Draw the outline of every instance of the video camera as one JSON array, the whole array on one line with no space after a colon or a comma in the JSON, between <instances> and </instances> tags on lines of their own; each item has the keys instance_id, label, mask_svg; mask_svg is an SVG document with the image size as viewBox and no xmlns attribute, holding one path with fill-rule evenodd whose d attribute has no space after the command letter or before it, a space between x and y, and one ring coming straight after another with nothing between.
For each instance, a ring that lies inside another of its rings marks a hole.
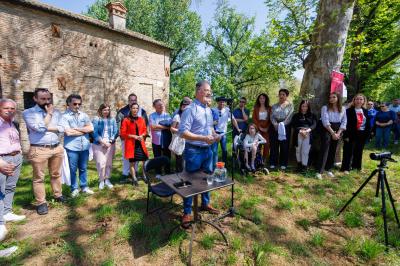
<instances>
[{"instance_id":1,"label":"video camera","mask_svg":"<svg viewBox=\"0 0 400 266\"><path fill-rule=\"evenodd\" d=\"M390 152L383 152L381 153L370 153L370 158L373 160L380 160L384 159L389 160L393 159L391 157L392 153Z\"/></svg>"}]
</instances>

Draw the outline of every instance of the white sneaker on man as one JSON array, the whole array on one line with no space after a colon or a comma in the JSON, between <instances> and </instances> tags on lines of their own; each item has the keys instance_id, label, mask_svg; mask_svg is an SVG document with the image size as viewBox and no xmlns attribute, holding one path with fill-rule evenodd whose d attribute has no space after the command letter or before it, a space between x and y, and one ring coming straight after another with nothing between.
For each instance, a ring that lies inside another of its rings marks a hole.
<instances>
[{"instance_id":1,"label":"white sneaker on man","mask_svg":"<svg viewBox=\"0 0 400 266\"><path fill-rule=\"evenodd\" d=\"M7 257L11 255L16 251L18 250L18 247L16 246L11 246L11 247L1 250L0 251L0 258L5 257Z\"/></svg>"},{"instance_id":2,"label":"white sneaker on man","mask_svg":"<svg viewBox=\"0 0 400 266\"><path fill-rule=\"evenodd\" d=\"M270 165L270 169L275 169L275 165Z\"/></svg>"},{"instance_id":3,"label":"white sneaker on man","mask_svg":"<svg viewBox=\"0 0 400 266\"><path fill-rule=\"evenodd\" d=\"M90 195L95 193L88 187L86 187L82 189L82 192Z\"/></svg>"},{"instance_id":4,"label":"white sneaker on man","mask_svg":"<svg viewBox=\"0 0 400 266\"><path fill-rule=\"evenodd\" d=\"M72 197L74 198L78 196L79 194L79 189L74 189L71 194Z\"/></svg>"},{"instance_id":5,"label":"white sneaker on man","mask_svg":"<svg viewBox=\"0 0 400 266\"><path fill-rule=\"evenodd\" d=\"M4 225L0 225L0 241L3 241L5 238L8 232L5 225L3 224Z\"/></svg>"},{"instance_id":6,"label":"white sneaker on man","mask_svg":"<svg viewBox=\"0 0 400 266\"><path fill-rule=\"evenodd\" d=\"M99 184L99 190L103 190L105 185L105 182L103 181L102 180Z\"/></svg>"},{"instance_id":7,"label":"white sneaker on man","mask_svg":"<svg viewBox=\"0 0 400 266\"><path fill-rule=\"evenodd\" d=\"M281 166L281 168L280 166L281 170L286 170L286 166Z\"/></svg>"},{"instance_id":8,"label":"white sneaker on man","mask_svg":"<svg viewBox=\"0 0 400 266\"><path fill-rule=\"evenodd\" d=\"M333 173L330 171L326 171L327 176L331 178L335 177Z\"/></svg>"},{"instance_id":9,"label":"white sneaker on man","mask_svg":"<svg viewBox=\"0 0 400 266\"><path fill-rule=\"evenodd\" d=\"M110 189L114 187L113 186L109 179L106 179L104 182L105 186L106 186Z\"/></svg>"},{"instance_id":10,"label":"white sneaker on man","mask_svg":"<svg viewBox=\"0 0 400 266\"><path fill-rule=\"evenodd\" d=\"M316 177L318 180L322 180L322 174L321 173L317 173L316 176Z\"/></svg>"},{"instance_id":11,"label":"white sneaker on man","mask_svg":"<svg viewBox=\"0 0 400 266\"><path fill-rule=\"evenodd\" d=\"M14 212L10 212L6 214L3 217L6 222L14 222L23 220L27 217L24 215L19 215L12 213Z\"/></svg>"},{"instance_id":12,"label":"white sneaker on man","mask_svg":"<svg viewBox=\"0 0 400 266\"><path fill-rule=\"evenodd\" d=\"M345 175L349 175L351 173L349 171L345 171L343 172Z\"/></svg>"}]
</instances>

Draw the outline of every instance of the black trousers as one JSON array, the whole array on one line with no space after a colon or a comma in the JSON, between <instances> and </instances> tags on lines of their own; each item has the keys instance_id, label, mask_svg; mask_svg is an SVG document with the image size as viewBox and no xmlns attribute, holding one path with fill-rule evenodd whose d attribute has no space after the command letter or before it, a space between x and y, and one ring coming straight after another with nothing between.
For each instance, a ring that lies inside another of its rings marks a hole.
<instances>
[{"instance_id":1,"label":"black trousers","mask_svg":"<svg viewBox=\"0 0 400 266\"><path fill-rule=\"evenodd\" d=\"M350 171L352 167L352 169L356 169L361 170L362 164L362 157L363 151L367 136L366 135L365 131L359 131L361 130L357 131L355 135L350 138L346 140L347 139L344 140L343 151L343 157L342 162L341 171Z\"/></svg>"},{"instance_id":2,"label":"black trousers","mask_svg":"<svg viewBox=\"0 0 400 266\"><path fill-rule=\"evenodd\" d=\"M270 165L278 166L277 165L279 160L279 165L287 167L288 163L290 138L291 134L291 127L289 126L285 126L286 134L286 140L278 140L278 133L276 129L272 126L269 137L270 143Z\"/></svg>"},{"instance_id":3,"label":"black trousers","mask_svg":"<svg viewBox=\"0 0 400 266\"><path fill-rule=\"evenodd\" d=\"M162 156L167 156L170 160L171 158L171 152L168 147L166 148L164 148L160 145L159 145L152 143L152 146L154 158ZM166 165L165 172L166 174L170 174L171 173L171 169L169 164L167 167ZM162 173L158 170L157 169L157 174L161 174Z\"/></svg>"},{"instance_id":4,"label":"black trousers","mask_svg":"<svg viewBox=\"0 0 400 266\"><path fill-rule=\"evenodd\" d=\"M334 165L335 158L337 146L338 144L338 140L333 140L331 135L326 129L322 129L321 144L321 146L319 158L319 163L317 169L318 173L323 173L324 170L328 171L332 169ZM331 122L331 126L334 131L337 127L335 126Z\"/></svg>"}]
</instances>

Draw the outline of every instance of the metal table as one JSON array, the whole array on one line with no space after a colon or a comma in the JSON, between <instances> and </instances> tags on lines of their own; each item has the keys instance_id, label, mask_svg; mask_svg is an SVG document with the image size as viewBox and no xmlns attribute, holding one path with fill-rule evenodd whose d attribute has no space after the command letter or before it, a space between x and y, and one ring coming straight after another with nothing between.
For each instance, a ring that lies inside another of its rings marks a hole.
<instances>
[{"instance_id":1,"label":"metal table","mask_svg":"<svg viewBox=\"0 0 400 266\"><path fill-rule=\"evenodd\" d=\"M198 196L203 193L234 185L234 183L231 179L227 178L225 182L218 183L214 182L210 185L207 184L207 174L203 172L188 173L184 171L185 172L167 175L161 177L161 181L167 185L179 195L184 198L193 197L193 211L194 219L188 223L192 228L189 249L189 258L188 262L190 266L191 264L192 250L193 240L195 233L196 224L200 224L203 223L211 226L217 230L221 235L228 246L228 242L226 237L222 230L217 225L210 221L203 220L199 217L198 212ZM190 181L192 185L178 188L175 185L175 184L184 181ZM171 234L182 225L182 223L172 229L169 235L170 238Z\"/></svg>"}]
</instances>

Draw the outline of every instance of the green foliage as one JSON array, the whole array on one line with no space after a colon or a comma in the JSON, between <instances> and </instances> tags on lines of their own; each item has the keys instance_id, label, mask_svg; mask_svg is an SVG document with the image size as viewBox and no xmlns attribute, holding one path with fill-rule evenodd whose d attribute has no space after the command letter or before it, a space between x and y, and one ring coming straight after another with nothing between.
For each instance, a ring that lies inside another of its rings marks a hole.
<instances>
[{"instance_id":1,"label":"green foliage","mask_svg":"<svg viewBox=\"0 0 400 266\"><path fill-rule=\"evenodd\" d=\"M320 247L323 246L324 243L326 238L325 235L319 232L318 232L314 234L313 234L310 240L310 244L316 247Z\"/></svg>"},{"instance_id":2,"label":"green foliage","mask_svg":"<svg viewBox=\"0 0 400 266\"><path fill-rule=\"evenodd\" d=\"M318 220L322 222L323 221L329 220L329 219L333 218L334 214L333 210L329 208L324 208L326 207L322 208L321 208L318 213Z\"/></svg>"},{"instance_id":3,"label":"green foliage","mask_svg":"<svg viewBox=\"0 0 400 266\"><path fill-rule=\"evenodd\" d=\"M274 47L267 34L261 34L258 36L253 33L255 18L246 16L239 13L225 1L219 1L217 9L214 16L215 22L208 28L204 38L205 44L211 49L207 56L202 69L204 71L203 76L211 78L213 89L217 95L228 95L235 98L244 93L244 90L255 89L261 87L265 90L270 83L289 76L286 66L283 65L282 54L278 47Z\"/></svg>"},{"instance_id":4,"label":"green foliage","mask_svg":"<svg viewBox=\"0 0 400 266\"><path fill-rule=\"evenodd\" d=\"M217 239L216 235L212 234L205 234L200 241L201 246L205 249L209 249L213 248Z\"/></svg>"},{"instance_id":5,"label":"green foliage","mask_svg":"<svg viewBox=\"0 0 400 266\"><path fill-rule=\"evenodd\" d=\"M307 219L299 219L301 220L297 220L296 223L296 224L300 226L306 231L308 231L310 226L311 226L311 222Z\"/></svg>"},{"instance_id":6,"label":"green foliage","mask_svg":"<svg viewBox=\"0 0 400 266\"><path fill-rule=\"evenodd\" d=\"M363 222L361 214L357 212L346 212L344 216L344 221L346 225L347 226L351 228L359 227L363 225Z\"/></svg>"}]
</instances>

